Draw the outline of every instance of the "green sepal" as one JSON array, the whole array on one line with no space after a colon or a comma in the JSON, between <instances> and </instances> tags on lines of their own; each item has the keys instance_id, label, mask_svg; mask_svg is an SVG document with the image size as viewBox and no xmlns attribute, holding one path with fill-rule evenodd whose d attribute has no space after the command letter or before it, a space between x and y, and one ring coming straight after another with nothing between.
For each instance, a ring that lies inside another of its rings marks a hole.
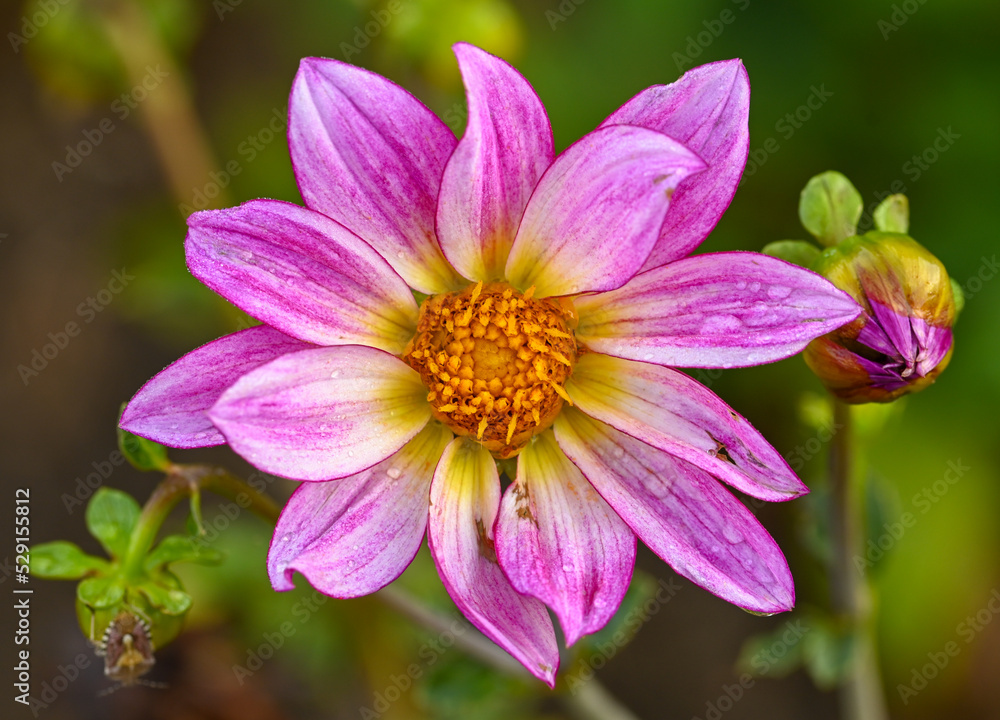
<instances>
[{"instance_id":1,"label":"green sepal","mask_svg":"<svg viewBox=\"0 0 1000 720\"><path fill-rule=\"evenodd\" d=\"M811 178L801 193L799 207L799 216L803 226L824 246L833 246L845 239L856 234L857 225L863 211L863 200L859 192L845 176L835 171L828 171Z\"/></svg>"},{"instance_id":2,"label":"green sepal","mask_svg":"<svg viewBox=\"0 0 1000 720\"><path fill-rule=\"evenodd\" d=\"M151 606L168 615L177 616L183 615L191 608L192 600L188 594L178 587L169 587L164 583L152 580L148 580L134 587L149 601Z\"/></svg>"},{"instance_id":3,"label":"green sepal","mask_svg":"<svg viewBox=\"0 0 1000 720\"><path fill-rule=\"evenodd\" d=\"M113 558L120 559L125 556L133 530L138 520L141 510L137 501L125 492L105 487L100 487L88 505L85 517L87 528Z\"/></svg>"},{"instance_id":4,"label":"green sepal","mask_svg":"<svg viewBox=\"0 0 1000 720\"><path fill-rule=\"evenodd\" d=\"M51 579L76 580L95 573L106 574L111 567L104 559L86 554L75 544L65 541L55 541L31 547L29 556L30 572L35 577Z\"/></svg>"},{"instance_id":5,"label":"green sepal","mask_svg":"<svg viewBox=\"0 0 1000 720\"><path fill-rule=\"evenodd\" d=\"M109 608L121 602L125 594L124 581L119 577L94 577L83 580L77 587L77 597L79 601L88 607L95 609Z\"/></svg>"},{"instance_id":6,"label":"green sepal","mask_svg":"<svg viewBox=\"0 0 1000 720\"><path fill-rule=\"evenodd\" d=\"M165 447L155 442L133 434L119 427L117 431L119 449L132 466L141 471L149 471L158 470L164 472L168 472L171 466Z\"/></svg>"},{"instance_id":7,"label":"green sepal","mask_svg":"<svg viewBox=\"0 0 1000 720\"><path fill-rule=\"evenodd\" d=\"M957 282L954 278L950 278L950 282L952 288L955 306L955 320L957 321L959 315L964 308L965 304L965 300L964 291L960 283Z\"/></svg>"},{"instance_id":8,"label":"green sepal","mask_svg":"<svg viewBox=\"0 0 1000 720\"><path fill-rule=\"evenodd\" d=\"M820 249L810 242L799 240L780 240L768 244L760 251L764 254L783 260L805 268L810 268L812 264L820 255Z\"/></svg>"},{"instance_id":9,"label":"green sepal","mask_svg":"<svg viewBox=\"0 0 1000 720\"><path fill-rule=\"evenodd\" d=\"M147 572L153 573L173 562L184 561L210 565L219 563L224 557L222 553L190 537L178 535L171 535L164 538L159 544L146 558L145 565Z\"/></svg>"},{"instance_id":10,"label":"green sepal","mask_svg":"<svg viewBox=\"0 0 1000 720\"><path fill-rule=\"evenodd\" d=\"M895 194L889 196L878 205L873 214L873 219L876 229L880 231L907 234L909 227L909 206L907 197L902 194Z\"/></svg>"}]
</instances>

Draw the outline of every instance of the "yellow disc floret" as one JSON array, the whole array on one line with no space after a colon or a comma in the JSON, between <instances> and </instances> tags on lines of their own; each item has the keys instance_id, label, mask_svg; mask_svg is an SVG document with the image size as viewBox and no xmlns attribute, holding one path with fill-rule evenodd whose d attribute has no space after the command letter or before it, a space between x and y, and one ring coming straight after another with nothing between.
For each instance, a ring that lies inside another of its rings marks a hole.
<instances>
[{"instance_id":1,"label":"yellow disc floret","mask_svg":"<svg viewBox=\"0 0 1000 720\"><path fill-rule=\"evenodd\" d=\"M430 297L421 305L417 331L401 358L420 374L429 391L427 397L436 417L458 434L475 436L496 458L508 458L518 453L533 435L549 427L568 398L564 386L578 354L571 328L572 310L558 300L532 298L533 287L522 294L506 283L479 283L464 290Z\"/></svg>"}]
</instances>

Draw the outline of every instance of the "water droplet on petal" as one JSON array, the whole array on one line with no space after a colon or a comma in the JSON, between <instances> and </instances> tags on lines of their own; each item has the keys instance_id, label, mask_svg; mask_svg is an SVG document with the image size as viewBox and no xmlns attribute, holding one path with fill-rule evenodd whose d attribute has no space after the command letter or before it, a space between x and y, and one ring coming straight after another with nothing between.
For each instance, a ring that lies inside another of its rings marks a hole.
<instances>
[{"instance_id":1,"label":"water droplet on petal","mask_svg":"<svg viewBox=\"0 0 1000 720\"><path fill-rule=\"evenodd\" d=\"M281 542L286 542L290 541L291 537L289 534L286 534L281 537Z\"/></svg>"},{"instance_id":2,"label":"water droplet on petal","mask_svg":"<svg viewBox=\"0 0 1000 720\"><path fill-rule=\"evenodd\" d=\"M349 458L350 457L354 457L354 453L353 450L348 450L347 454Z\"/></svg>"},{"instance_id":3,"label":"water droplet on petal","mask_svg":"<svg viewBox=\"0 0 1000 720\"><path fill-rule=\"evenodd\" d=\"M395 467L391 467L386 471L388 476L393 479L397 479L401 476L402 472L399 468Z\"/></svg>"},{"instance_id":4,"label":"water droplet on petal","mask_svg":"<svg viewBox=\"0 0 1000 720\"><path fill-rule=\"evenodd\" d=\"M331 373L330 377L333 379L339 378L340 374L340 370L336 370Z\"/></svg>"}]
</instances>

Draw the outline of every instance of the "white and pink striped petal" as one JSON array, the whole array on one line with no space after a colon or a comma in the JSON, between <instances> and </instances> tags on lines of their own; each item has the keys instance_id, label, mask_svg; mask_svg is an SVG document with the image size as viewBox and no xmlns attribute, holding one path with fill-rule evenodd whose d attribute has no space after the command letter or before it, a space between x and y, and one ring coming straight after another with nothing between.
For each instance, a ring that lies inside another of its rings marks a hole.
<instances>
[{"instance_id":1,"label":"white and pink striped petal","mask_svg":"<svg viewBox=\"0 0 1000 720\"><path fill-rule=\"evenodd\" d=\"M570 407L557 418L554 428L560 446L609 504L619 514L645 544L682 575L727 601L755 613L778 613L794 607L794 587L791 573L779 547L751 513L713 478L695 466L618 431Z\"/></svg>"},{"instance_id":2,"label":"white and pink striped petal","mask_svg":"<svg viewBox=\"0 0 1000 720\"><path fill-rule=\"evenodd\" d=\"M375 465L396 452L425 426L432 415L420 376L399 359L383 351L363 346L342 346L310 349L288 354L243 376L219 398L208 414L233 449L261 470L296 480L320 481L349 476Z\"/></svg>"},{"instance_id":3,"label":"white and pink striped petal","mask_svg":"<svg viewBox=\"0 0 1000 720\"><path fill-rule=\"evenodd\" d=\"M466 87L469 117L465 133L445 168L437 209L437 233L446 257L463 276L474 281L502 280L509 252L525 207L534 188L553 158L552 132L543 104L527 80L506 62L469 44L459 42L454 48Z\"/></svg>"},{"instance_id":4,"label":"white and pink striped petal","mask_svg":"<svg viewBox=\"0 0 1000 720\"><path fill-rule=\"evenodd\" d=\"M452 436L440 423L429 423L421 432L391 457L355 475L327 482L303 483L288 500L277 523L267 561L269 577L275 590L291 590L294 571L302 573L313 587L326 595L339 598L358 597L375 592L397 578L411 562L424 538L428 514L430 483L441 455Z\"/></svg>"},{"instance_id":5,"label":"white and pink striped petal","mask_svg":"<svg viewBox=\"0 0 1000 720\"><path fill-rule=\"evenodd\" d=\"M304 341L320 345L364 344L400 354L416 329L417 306L409 287L369 245L339 224L320 214L289 203L271 200L255 200L232 209L198 212L190 217L186 245L187 262L192 273L207 286L254 317Z\"/></svg>"},{"instance_id":6,"label":"white and pink striped petal","mask_svg":"<svg viewBox=\"0 0 1000 720\"><path fill-rule=\"evenodd\" d=\"M496 530L496 550L500 564L516 590L539 599L551 607L560 621L568 646L574 644L581 636L595 632L605 626L620 605L630 582L635 560L636 536L601 497L560 449L550 430L535 438L520 454L516 479L507 489L502 500Z\"/></svg>"},{"instance_id":7,"label":"white and pink striped petal","mask_svg":"<svg viewBox=\"0 0 1000 720\"><path fill-rule=\"evenodd\" d=\"M481 631L520 662L534 675L554 687L559 656L554 629L544 605L537 599L518 593L502 571L495 553L493 530L500 500L500 483L494 459L485 448L466 437L455 438L445 450L432 481L428 535L430 549L442 581L461 612Z\"/></svg>"}]
</instances>

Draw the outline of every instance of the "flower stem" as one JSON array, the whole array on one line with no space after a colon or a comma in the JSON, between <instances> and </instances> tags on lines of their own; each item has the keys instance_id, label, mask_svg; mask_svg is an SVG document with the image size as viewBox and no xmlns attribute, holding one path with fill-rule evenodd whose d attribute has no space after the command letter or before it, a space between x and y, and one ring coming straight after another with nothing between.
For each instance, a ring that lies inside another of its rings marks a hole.
<instances>
[{"instance_id":1,"label":"flower stem","mask_svg":"<svg viewBox=\"0 0 1000 720\"><path fill-rule=\"evenodd\" d=\"M426 607L405 591L393 586L389 586L376 593L383 602L423 627L439 633L447 632L455 638L455 644L467 653L490 667L510 675L523 678L530 678L524 667L482 634L466 625L466 632L459 633L454 630L454 619L440 614ZM592 677L588 682L584 683L573 693L563 694L561 698L572 716L581 720L637 720L636 716L619 702L614 696Z\"/></svg>"},{"instance_id":2,"label":"flower stem","mask_svg":"<svg viewBox=\"0 0 1000 720\"><path fill-rule=\"evenodd\" d=\"M204 488L234 501L272 523L276 522L281 510L276 503L224 469L217 467L194 465L173 465L167 475L154 490L141 512L123 563L125 575L137 577L142 573L145 557L149 553L163 523L176 504L184 498L198 495Z\"/></svg>"},{"instance_id":3,"label":"flower stem","mask_svg":"<svg viewBox=\"0 0 1000 720\"><path fill-rule=\"evenodd\" d=\"M831 529L833 547L832 580L832 601L835 612L845 619L855 639L853 657L841 686L841 717L845 720L889 720L878 664L871 592L867 579L854 567L854 558L862 556L865 532L865 487L863 474L856 472L855 464L851 406L834 399L834 426L840 430L833 436L830 457Z\"/></svg>"}]
</instances>

